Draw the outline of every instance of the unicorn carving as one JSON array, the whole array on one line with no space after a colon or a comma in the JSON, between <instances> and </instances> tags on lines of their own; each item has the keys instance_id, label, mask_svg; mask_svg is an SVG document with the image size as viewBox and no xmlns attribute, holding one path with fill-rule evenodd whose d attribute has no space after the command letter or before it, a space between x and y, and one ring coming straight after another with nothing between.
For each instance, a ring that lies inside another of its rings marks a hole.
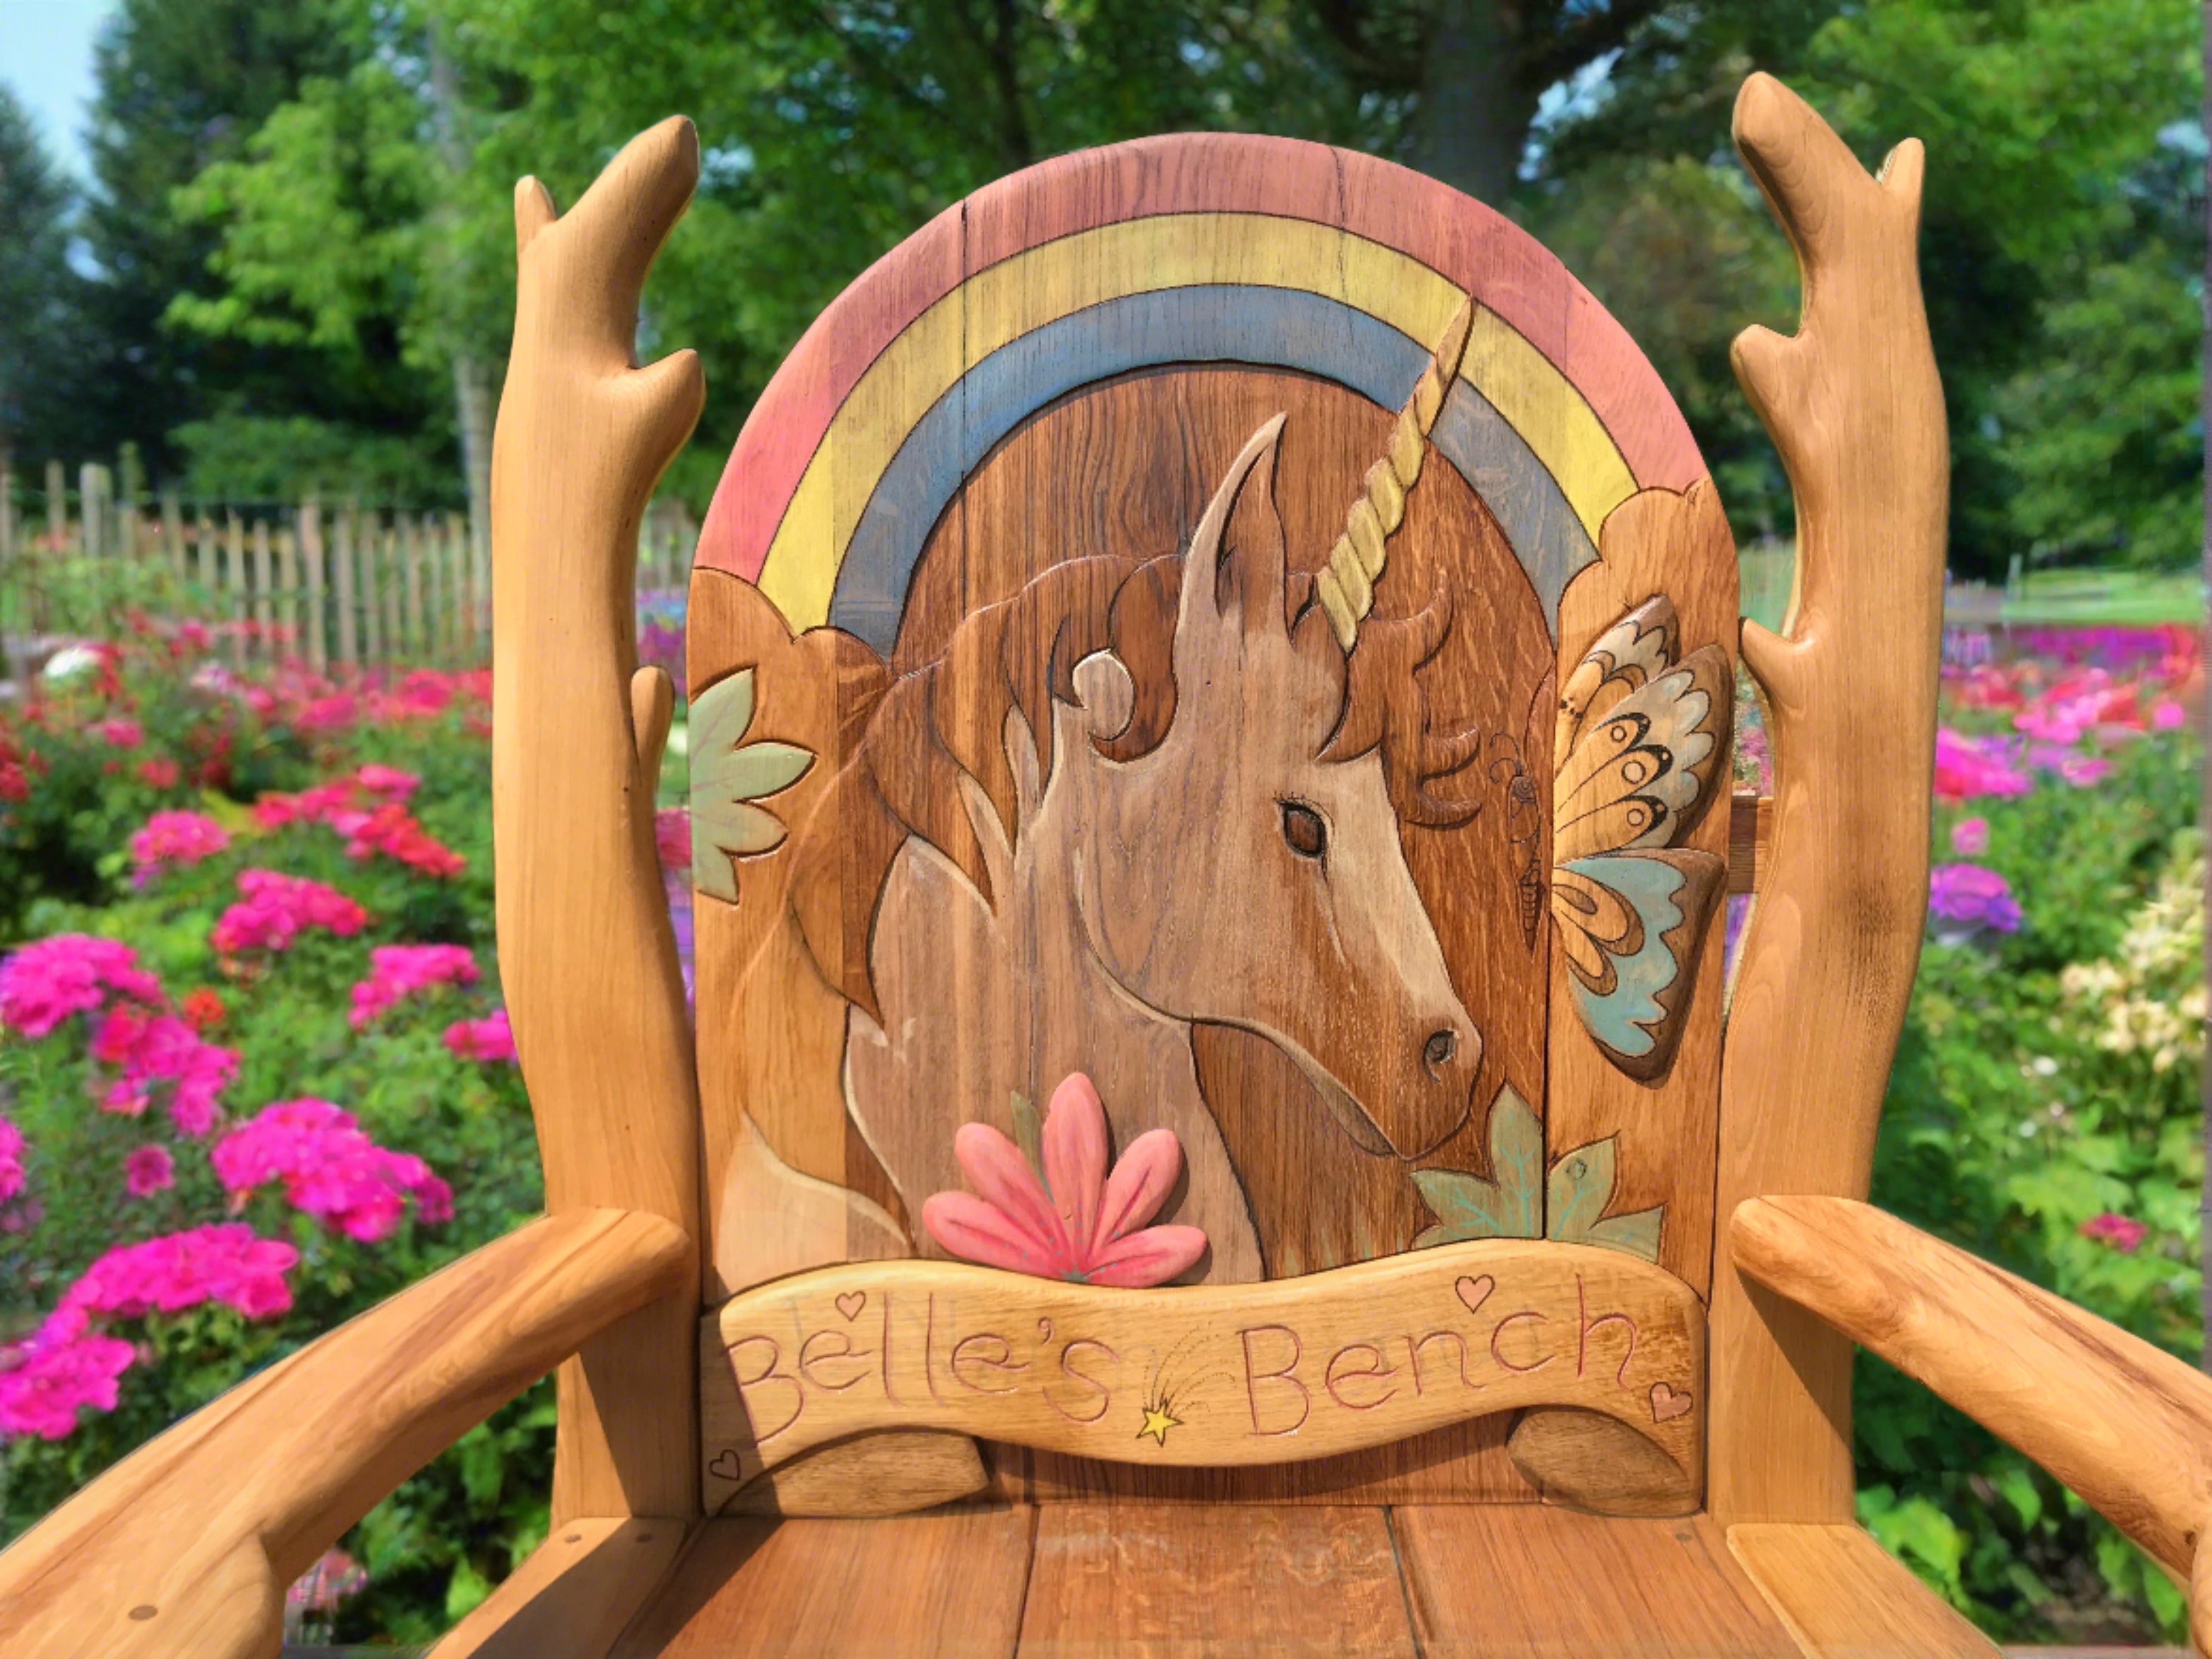
<instances>
[{"instance_id":1,"label":"unicorn carving","mask_svg":"<svg viewBox=\"0 0 2212 1659\"><path fill-rule=\"evenodd\" d=\"M1468 1119L1484 1042L1457 994L1400 842L1400 822L1462 823L1474 812L1432 788L1477 758L1478 737L1432 735L1413 672L1437 650L1450 616L1440 603L1401 621L1370 619L1373 586L1467 329L1464 313L1426 372L1328 567L1314 578L1290 571L1273 485L1283 416L1261 428L1226 472L1180 558L1085 558L1051 567L1012 599L966 617L937 660L891 683L797 851L820 875L793 883L794 907L816 960L850 1000L842 1085L850 1118L914 1218L929 1195L960 1187L954 1133L971 1119L1012 1129L1017 1099L1035 1103L1077 1070L1096 1081L1118 1146L1153 1127L1173 1129L1185 1150L1187 1185L1164 1218L1203 1228L1212 1247L1195 1273L1216 1280L1257 1279L1268 1270L1236 1165L1266 1147L1229 1147L1201 1092L1191 1040L1194 1023L1236 1025L1266 1038L1297 1064L1343 1133L1344 1155L1412 1163L1448 1139Z\"/></svg>"}]
</instances>

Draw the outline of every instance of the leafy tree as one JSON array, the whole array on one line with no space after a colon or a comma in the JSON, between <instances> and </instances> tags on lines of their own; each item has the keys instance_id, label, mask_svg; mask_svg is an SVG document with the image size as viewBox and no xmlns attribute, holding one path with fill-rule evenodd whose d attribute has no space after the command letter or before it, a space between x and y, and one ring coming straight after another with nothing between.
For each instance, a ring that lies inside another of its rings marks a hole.
<instances>
[{"instance_id":1,"label":"leafy tree","mask_svg":"<svg viewBox=\"0 0 2212 1659\"><path fill-rule=\"evenodd\" d=\"M217 227L177 213L173 197L209 167L237 157L264 123L312 77L345 74L363 43L343 27L337 0L123 0L95 46L96 90L88 141L94 184L82 230L96 275L87 296L91 322L106 349L98 379L77 388L107 450L129 439L143 444L155 474L173 473L183 457L169 434L187 422L252 417L307 417L340 433L401 430L442 438L416 375L399 361L387 324L351 357L304 343L218 336L173 325L167 316L179 295L218 296L222 287L207 264L220 240Z\"/></svg>"},{"instance_id":2,"label":"leafy tree","mask_svg":"<svg viewBox=\"0 0 2212 1659\"><path fill-rule=\"evenodd\" d=\"M27 112L12 94L0 87L0 224L8 228L0 243L0 450L33 465L55 447L82 443L88 435L76 393L96 362L83 317L84 281L71 267L67 256L73 192L52 164Z\"/></svg>"}]
</instances>

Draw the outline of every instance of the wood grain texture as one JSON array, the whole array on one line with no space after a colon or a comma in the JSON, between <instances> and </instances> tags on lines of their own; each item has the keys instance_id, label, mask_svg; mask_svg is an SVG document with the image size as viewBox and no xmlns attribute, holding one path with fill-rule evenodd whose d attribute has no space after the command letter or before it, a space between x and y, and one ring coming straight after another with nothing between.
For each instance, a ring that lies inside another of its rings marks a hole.
<instances>
[{"instance_id":1,"label":"wood grain texture","mask_svg":"<svg viewBox=\"0 0 2212 1659\"><path fill-rule=\"evenodd\" d=\"M449 1266L234 1389L110 1469L0 1554L0 1623L11 1659L95 1654L125 1659L191 1653L216 1659L272 1659L279 1648L284 1589L377 1502L458 1437L592 1337L621 1324L630 1311L688 1283L694 1247L681 1231L661 1217L586 1209L544 1218Z\"/></svg>"},{"instance_id":2,"label":"wood grain texture","mask_svg":"<svg viewBox=\"0 0 2212 1659\"><path fill-rule=\"evenodd\" d=\"M1698 1510L1702 1486L1646 1439L1611 1416L1565 1407L1523 1412L1508 1438L1509 1455L1545 1501L1607 1516L1664 1517L1686 1516Z\"/></svg>"},{"instance_id":3,"label":"wood grain texture","mask_svg":"<svg viewBox=\"0 0 2212 1659\"><path fill-rule=\"evenodd\" d=\"M1603 1518L1548 1507L1407 1506L1391 1513L1417 1638L1425 1659L1801 1659L1799 1648L1728 1553L1720 1529L1704 1515L1674 1520Z\"/></svg>"},{"instance_id":4,"label":"wood grain texture","mask_svg":"<svg viewBox=\"0 0 2212 1659\"><path fill-rule=\"evenodd\" d=\"M1799 253L1806 300L1799 334L1788 339L1753 328L1735 341L1738 377L1782 453L1798 505L1798 580L1784 636L1746 623L1742 653L1765 693L1778 765L1773 854L1741 947L1723 1061L1717 1211L1770 1192L1864 1196L1887 1078L1915 968L1923 921L1948 469L1944 410L1920 292L1916 250L1923 160L1917 141L1901 143L1875 179L1806 104L1768 76L1752 76L1736 105L1736 143ZM1721 1521L1850 1522L1850 1346L1802 1312L1753 1291L1728 1263L1717 1261L1713 1295L1714 1421L1709 1499Z\"/></svg>"},{"instance_id":5,"label":"wood grain texture","mask_svg":"<svg viewBox=\"0 0 2212 1659\"><path fill-rule=\"evenodd\" d=\"M1413 1659L1415 1650L1385 1513L1379 1508L1148 1507L1131 1504L1065 1504L1041 1509L1018 1652L1022 1659L1240 1659L1246 1656L1344 1656L1346 1659Z\"/></svg>"},{"instance_id":6,"label":"wood grain texture","mask_svg":"<svg viewBox=\"0 0 2212 1659\"><path fill-rule=\"evenodd\" d=\"M1542 1242L1498 1241L1447 1246L1267 1285L1127 1291L1062 1283L954 1263L890 1262L828 1269L763 1286L726 1303L714 1321L739 1409L728 1416L726 1392L706 1393L705 1444L737 1480L854 1433L884 1428L948 1429L1116 1462L1196 1467L1293 1462L1389 1443L1468 1418L1534 1403L1572 1403L1614 1416L1656 1443L1688 1480L1700 1463L1701 1304L1680 1282L1619 1251Z\"/></svg>"},{"instance_id":7,"label":"wood grain texture","mask_svg":"<svg viewBox=\"0 0 2212 1659\"><path fill-rule=\"evenodd\" d=\"M639 297L652 258L690 198L699 168L696 134L678 118L631 142L565 217L534 179L517 186L518 293L514 339L494 441L494 811L501 975L538 1130L550 1211L612 1205L654 1214L701 1239L692 1033L652 834L659 746L641 742L631 702L635 659L633 567L641 511L661 471L695 424L704 393L696 356L682 351L645 370L630 366ZM588 1346L561 1371L553 1518L691 1515L697 1510L695 1278Z\"/></svg>"},{"instance_id":8,"label":"wood grain texture","mask_svg":"<svg viewBox=\"0 0 2212 1659\"><path fill-rule=\"evenodd\" d=\"M870 1516L912 1513L977 1494L990 1484L975 1442L966 1435L929 1430L890 1430L860 1435L797 1457L733 1487L729 1473L739 1461L726 1450L707 1460L702 1486L709 1511L726 1516ZM702 1419L713 1420L736 1392L726 1366L716 1367L710 1352L702 1368L702 1395L718 1392L726 1396L720 1403L702 1406Z\"/></svg>"},{"instance_id":9,"label":"wood grain texture","mask_svg":"<svg viewBox=\"0 0 2212 1659\"><path fill-rule=\"evenodd\" d=\"M614 1659L811 1659L815 1656L866 1656L866 1659L1012 1659L1028 1579L1034 1512L1025 1508L998 1507L876 1520L711 1520L702 1525L665 1585L615 1646Z\"/></svg>"},{"instance_id":10,"label":"wood grain texture","mask_svg":"<svg viewBox=\"0 0 2212 1659\"><path fill-rule=\"evenodd\" d=\"M680 1553L687 1533L683 1522L629 1517L573 1520L556 1531L430 1650L435 1659L604 1659L624 1627L646 1603Z\"/></svg>"},{"instance_id":11,"label":"wood grain texture","mask_svg":"<svg viewBox=\"0 0 2212 1659\"><path fill-rule=\"evenodd\" d=\"M1729 820L1729 894L1734 896L1753 894L1765 877L1771 854L1773 837L1773 799L1740 790L1730 796Z\"/></svg>"},{"instance_id":12,"label":"wood grain texture","mask_svg":"<svg viewBox=\"0 0 2212 1659\"><path fill-rule=\"evenodd\" d=\"M2054 1474L2169 1570L2185 1578L2212 1504L2212 1379L2171 1355L2019 1279L1859 1201L1824 1197L1776 1197L1739 1205L1729 1231L1733 1260L1744 1273L1895 1364Z\"/></svg>"},{"instance_id":13,"label":"wood grain texture","mask_svg":"<svg viewBox=\"0 0 2212 1659\"><path fill-rule=\"evenodd\" d=\"M1820 1526L1750 1523L1728 1529L1727 1545L1809 1659L1996 1659L1996 1646L1861 1528L1855 1526Z\"/></svg>"},{"instance_id":14,"label":"wood grain texture","mask_svg":"<svg viewBox=\"0 0 2212 1659\"><path fill-rule=\"evenodd\" d=\"M1703 1295L1710 1285L1716 1127L1719 1106L1723 927L1706 927L1695 955L1676 965L1688 987L1675 1006L1680 1045L1664 1072L1647 1080L1628 1074L1604 1052L1574 1006L1566 951L1553 952L1546 1120L1547 1157L1555 1163L1571 1150L1614 1139L1612 1213L1662 1207L1656 1260ZM1711 695L1722 704L1705 717L1723 742L1705 764L1713 770L1685 830L1666 844L1724 859L1729 851L1729 813L1718 809L1727 794L1727 700L1733 695L1733 637L1738 610L1734 543L1715 489L1702 481L1684 495L1645 491L1615 510L1603 526L1600 562L1584 570L1562 597L1559 661L1563 682L1604 632L1657 595L1671 601L1678 632L1675 660L1717 644L1729 665Z\"/></svg>"}]
</instances>

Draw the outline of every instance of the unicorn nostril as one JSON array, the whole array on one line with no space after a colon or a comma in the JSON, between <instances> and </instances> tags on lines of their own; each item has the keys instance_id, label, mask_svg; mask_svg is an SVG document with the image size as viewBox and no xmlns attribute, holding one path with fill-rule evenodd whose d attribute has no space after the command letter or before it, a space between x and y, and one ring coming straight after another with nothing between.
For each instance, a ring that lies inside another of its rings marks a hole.
<instances>
[{"instance_id":1,"label":"unicorn nostril","mask_svg":"<svg viewBox=\"0 0 2212 1659\"><path fill-rule=\"evenodd\" d=\"M1424 1063L1432 1075L1439 1074L1451 1061L1456 1051L1457 1045L1456 1034L1447 1027L1431 1033L1425 1042L1423 1052Z\"/></svg>"}]
</instances>

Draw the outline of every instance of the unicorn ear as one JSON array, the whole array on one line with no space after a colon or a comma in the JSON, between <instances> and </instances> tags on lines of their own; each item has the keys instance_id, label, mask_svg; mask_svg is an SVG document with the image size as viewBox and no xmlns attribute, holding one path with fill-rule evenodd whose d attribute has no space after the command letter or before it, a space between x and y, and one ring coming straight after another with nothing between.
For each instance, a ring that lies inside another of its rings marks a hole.
<instances>
[{"instance_id":1,"label":"unicorn ear","mask_svg":"<svg viewBox=\"0 0 2212 1659\"><path fill-rule=\"evenodd\" d=\"M1284 416L1277 415L1255 434L1237 458L1200 521L1185 562L1176 632L1176 653L1232 626L1243 635L1265 630L1285 633L1285 532L1272 488Z\"/></svg>"}]
</instances>

